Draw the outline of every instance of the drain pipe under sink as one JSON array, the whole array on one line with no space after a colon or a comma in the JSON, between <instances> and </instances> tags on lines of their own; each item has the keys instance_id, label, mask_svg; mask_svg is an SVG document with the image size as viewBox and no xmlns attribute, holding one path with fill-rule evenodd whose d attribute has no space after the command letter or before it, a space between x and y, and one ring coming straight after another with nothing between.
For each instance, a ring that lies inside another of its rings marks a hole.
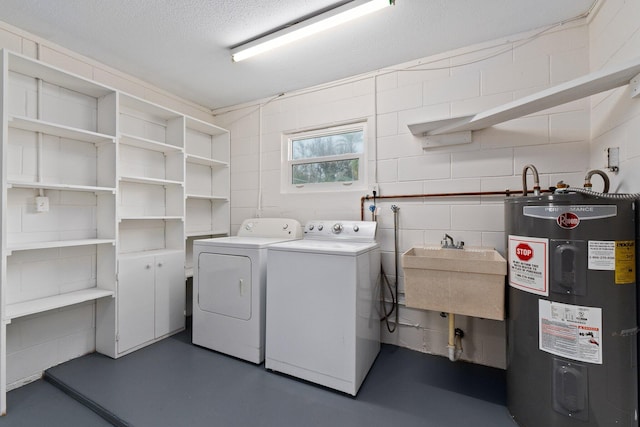
<instances>
[{"instance_id":1,"label":"drain pipe under sink","mask_svg":"<svg viewBox=\"0 0 640 427\"><path fill-rule=\"evenodd\" d=\"M448 341L448 345L447 345L449 360L453 362L458 361L463 351L462 344L462 338L463 334L462 330L455 328L455 315L452 313L448 313L449 328Z\"/></svg>"}]
</instances>

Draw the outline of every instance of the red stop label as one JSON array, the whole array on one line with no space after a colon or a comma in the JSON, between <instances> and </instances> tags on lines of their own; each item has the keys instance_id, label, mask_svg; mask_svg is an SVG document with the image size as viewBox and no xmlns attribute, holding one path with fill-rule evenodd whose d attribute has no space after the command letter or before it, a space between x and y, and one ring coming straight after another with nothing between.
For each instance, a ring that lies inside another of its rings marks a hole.
<instances>
[{"instance_id":1,"label":"red stop label","mask_svg":"<svg viewBox=\"0 0 640 427\"><path fill-rule=\"evenodd\" d=\"M526 243L520 243L516 246L515 251L516 255L520 260L525 261L529 261L533 256L533 249Z\"/></svg>"}]
</instances>

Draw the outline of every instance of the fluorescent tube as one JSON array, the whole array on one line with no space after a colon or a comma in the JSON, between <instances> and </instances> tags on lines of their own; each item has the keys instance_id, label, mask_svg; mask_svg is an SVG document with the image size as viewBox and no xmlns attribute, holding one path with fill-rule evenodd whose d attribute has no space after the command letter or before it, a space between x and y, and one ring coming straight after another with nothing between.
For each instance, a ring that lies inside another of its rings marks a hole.
<instances>
[{"instance_id":1,"label":"fluorescent tube","mask_svg":"<svg viewBox=\"0 0 640 427\"><path fill-rule=\"evenodd\" d=\"M279 31L272 33L261 38L240 46L232 50L232 61L237 62L301 39L347 22L394 4L394 0L356 0L308 19Z\"/></svg>"}]
</instances>

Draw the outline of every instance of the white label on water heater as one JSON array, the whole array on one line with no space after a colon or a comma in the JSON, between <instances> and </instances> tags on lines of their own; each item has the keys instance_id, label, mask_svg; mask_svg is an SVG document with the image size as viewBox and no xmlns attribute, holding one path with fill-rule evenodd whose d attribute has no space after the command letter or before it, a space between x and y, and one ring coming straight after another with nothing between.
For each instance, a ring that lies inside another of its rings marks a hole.
<instances>
[{"instance_id":1,"label":"white label on water heater","mask_svg":"<svg viewBox=\"0 0 640 427\"><path fill-rule=\"evenodd\" d=\"M615 257L616 241L588 241L588 269L593 270L615 270Z\"/></svg>"},{"instance_id":2,"label":"white label on water heater","mask_svg":"<svg viewBox=\"0 0 640 427\"><path fill-rule=\"evenodd\" d=\"M548 254L549 240L545 238L528 237L509 235L508 242L509 276L509 282L510 286L526 292L545 296L549 296L549 277Z\"/></svg>"},{"instance_id":3,"label":"white label on water heater","mask_svg":"<svg viewBox=\"0 0 640 427\"><path fill-rule=\"evenodd\" d=\"M602 309L597 307L587 307L567 304L539 299L539 346L540 350L556 355L579 361L597 364L602 364Z\"/></svg>"}]
</instances>

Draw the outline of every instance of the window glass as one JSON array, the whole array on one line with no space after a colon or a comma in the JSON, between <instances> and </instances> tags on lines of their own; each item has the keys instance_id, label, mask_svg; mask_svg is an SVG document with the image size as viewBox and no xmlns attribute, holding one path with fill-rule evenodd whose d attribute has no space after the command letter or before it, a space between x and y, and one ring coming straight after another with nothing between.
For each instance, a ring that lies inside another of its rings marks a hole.
<instances>
[{"instance_id":1,"label":"window glass","mask_svg":"<svg viewBox=\"0 0 640 427\"><path fill-rule=\"evenodd\" d=\"M362 153L363 149L363 131L355 131L339 134L292 140L292 159L306 159L316 157L321 157L354 153Z\"/></svg>"},{"instance_id":2,"label":"window glass","mask_svg":"<svg viewBox=\"0 0 640 427\"><path fill-rule=\"evenodd\" d=\"M353 189L362 185L364 180L366 128L364 122L348 125L336 126L323 129L284 135L282 148L287 150L287 163L282 172L283 191L288 192L323 190L337 190L347 187Z\"/></svg>"},{"instance_id":3,"label":"window glass","mask_svg":"<svg viewBox=\"0 0 640 427\"><path fill-rule=\"evenodd\" d=\"M297 184L335 182L354 181L358 181L358 172L359 159L353 159L349 160L344 160L296 164L291 167L293 167L292 176L293 174L292 184Z\"/></svg>"}]
</instances>

